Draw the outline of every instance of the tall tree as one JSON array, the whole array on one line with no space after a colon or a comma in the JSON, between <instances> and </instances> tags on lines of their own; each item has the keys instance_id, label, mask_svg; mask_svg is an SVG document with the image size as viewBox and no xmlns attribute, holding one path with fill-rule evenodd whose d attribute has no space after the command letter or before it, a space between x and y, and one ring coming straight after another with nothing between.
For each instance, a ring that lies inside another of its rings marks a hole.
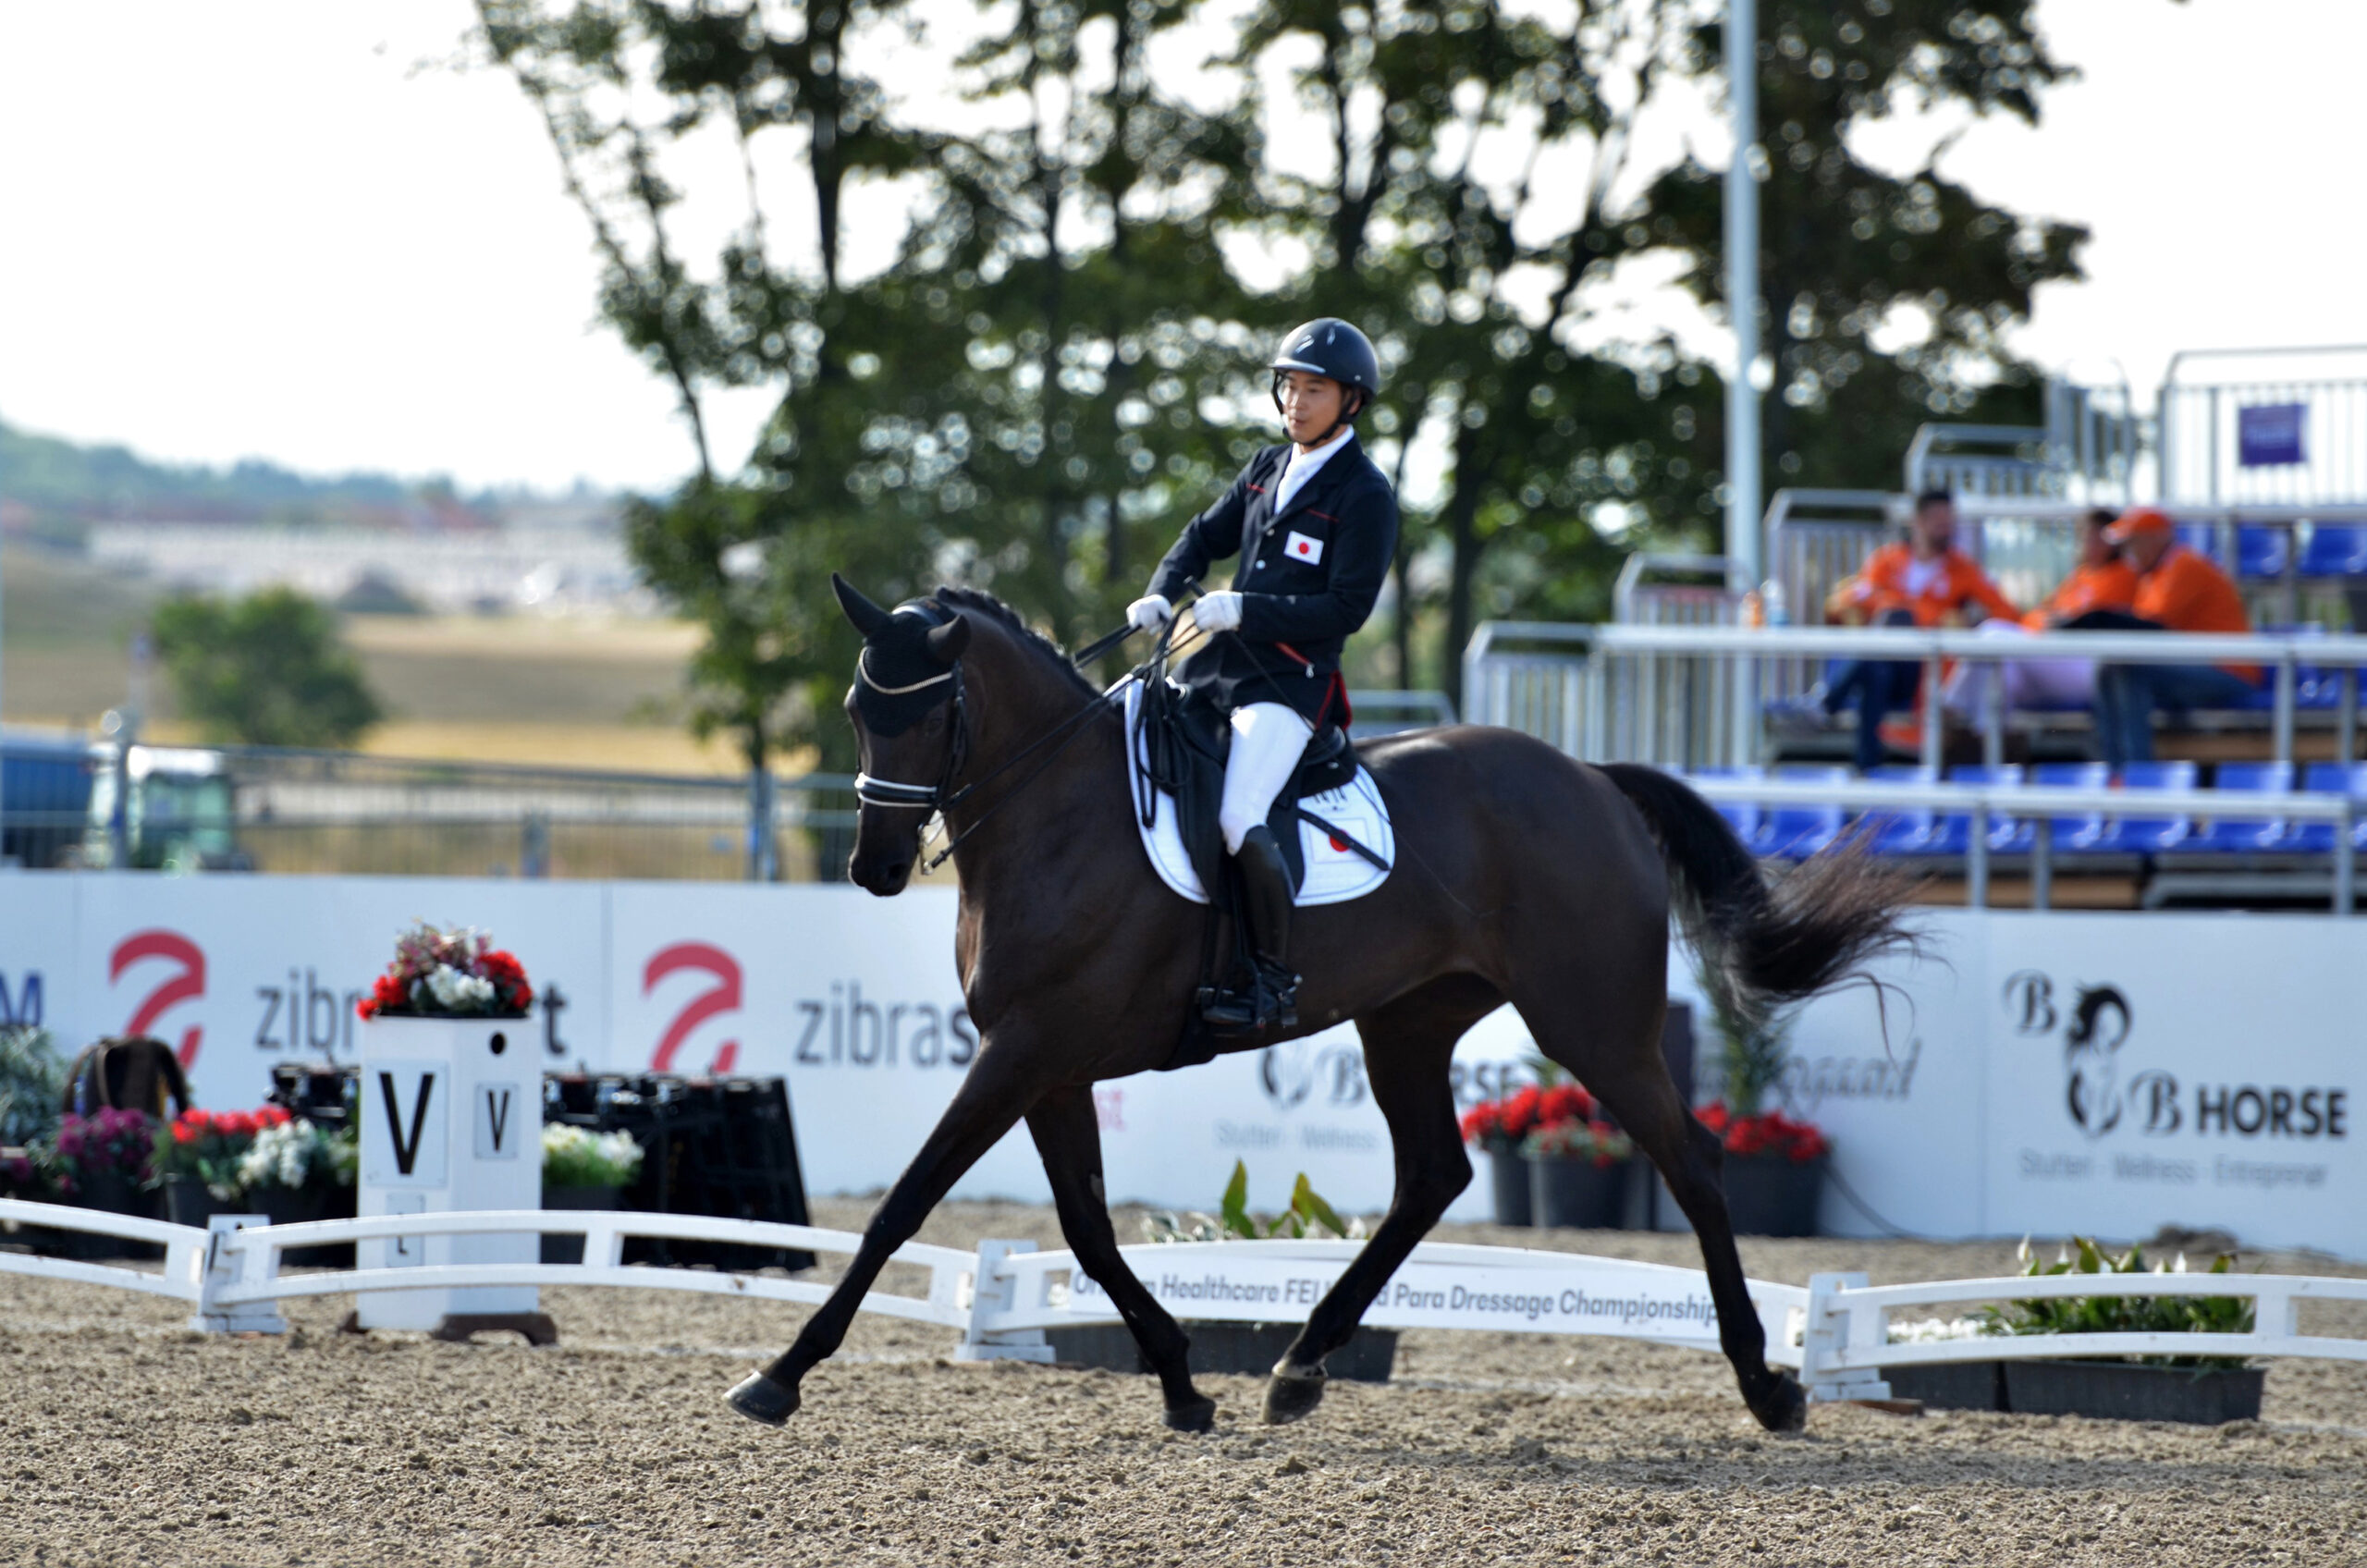
<instances>
[{"instance_id":1,"label":"tall tree","mask_svg":"<svg viewBox=\"0 0 2367 1568\"><path fill-rule=\"evenodd\" d=\"M158 653L172 680L179 711L214 741L255 745L306 747L348 747L384 716L354 655L345 644L332 613L295 590L271 587L232 603L187 595L159 605L151 624Z\"/></svg>"},{"instance_id":2,"label":"tall tree","mask_svg":"<svg viewBox=\"0 0 2367 1568\"><path fill-rule=\"evenodd\" d=\"M1912 110L1958 109L2039 123L2043 92L2074 74L2050 53L2030 6L2009 0L1761 0L1757 84L1767 174L1762 183L1762 339L1774 369L1763 431L1770 476L1830 485L1890 487L1917 425L1932 419L2035 424L2039 374L2009 348L2006 332L2029 318L2035 288L2046 282L2077 280L2087 229L1989 203L1938 171L1950 141L1938 138L1918 168L1900 175L1869 165L1851 140L1868 123ZM1686 254L1685 287L1725 311L1720 172L1688 158L1648 192L1656 230ZM1706 23L1691 31L1686 68L1705 77L1724 70L1722 29Z\"/></svg>"}]
</instances>

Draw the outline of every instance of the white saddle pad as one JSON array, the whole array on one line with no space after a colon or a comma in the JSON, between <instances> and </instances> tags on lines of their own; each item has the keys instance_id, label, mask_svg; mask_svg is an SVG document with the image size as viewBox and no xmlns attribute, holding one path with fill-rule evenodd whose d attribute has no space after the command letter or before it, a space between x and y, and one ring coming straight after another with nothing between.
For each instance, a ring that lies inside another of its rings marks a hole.
<instances>
[{"instance_id":1,"label":"white saddle pad","mask_svg":"<svg viewBox=\"0 0 2367 1568\"><path fill-rule=\"evenodd\" d=\"M1306 874L1294 901L1299 907L1345 902L1371 892L1384 882L1389 874L1312 824L1300 823ZM1304 799L1304 806L1392 865L1395 858L1392 826L1379 789L1361 764L1352 780L1341 788ZM1134 816L1143 848L1159 876L1175 893L1196 903L1209 901L1181 838L1179 811L1172 794L1160 790L1155 825L1142 828L1138 811ZM1129 800L1139 801L1142 740L1135 728L1141 689L1138 682L1129 684L1125 700Z\"/></svg>"}]
</instances>

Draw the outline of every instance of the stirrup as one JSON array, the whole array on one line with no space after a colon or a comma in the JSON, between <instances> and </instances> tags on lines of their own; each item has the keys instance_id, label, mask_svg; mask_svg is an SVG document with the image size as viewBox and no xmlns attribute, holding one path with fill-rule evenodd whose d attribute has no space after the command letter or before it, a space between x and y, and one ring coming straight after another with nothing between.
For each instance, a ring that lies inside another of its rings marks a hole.
<instances>
[{"instance_id":1,"label":"stirrup","mask_svg":"<svg viewBox=\"0 0 2367 1568\"><path fill-rule=\"evenodd\" d=\"M1245 1035L1276 1028L1296 1027L1295 995L1299 976L1261 962L1254 981L1246 986L1201 987L1198 997L1202 1022L1213 1033L1222 1035Z\"/></svg>"}]
</instances>

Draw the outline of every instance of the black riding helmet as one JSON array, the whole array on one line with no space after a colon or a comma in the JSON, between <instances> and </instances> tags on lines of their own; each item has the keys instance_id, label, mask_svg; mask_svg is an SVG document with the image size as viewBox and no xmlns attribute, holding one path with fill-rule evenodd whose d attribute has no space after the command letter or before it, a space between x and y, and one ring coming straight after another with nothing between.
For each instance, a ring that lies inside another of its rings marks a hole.
<instances>
[{"instance_id":1,"label":"black riding helmet","mask_svg":"<svg viewBox=\"0 0 2367 1568\"><path fill-rule=\"evenodd\" d=\"M1343 415L1340 423L1351 423L1381 391L1381 374L1376 352L1370 341L1355 326L1336 318L1318 318L1294 330L1284 338L1270 362L1273 377L1271 392L1279 412L1285 372L1297 371L1321 375L1344 384L1361 396Z\"/></svg>"}]
</instances>

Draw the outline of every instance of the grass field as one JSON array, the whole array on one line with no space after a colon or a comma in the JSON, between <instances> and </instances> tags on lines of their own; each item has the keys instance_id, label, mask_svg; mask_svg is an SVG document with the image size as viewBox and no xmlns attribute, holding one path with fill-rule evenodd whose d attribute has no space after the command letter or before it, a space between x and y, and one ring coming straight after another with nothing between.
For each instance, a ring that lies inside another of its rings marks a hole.
<instances>
[{"instance_id":1,"label":"grass field","mask_svg":"<svg viewBox=\"0 0 2367 1568\"><path fill-rule=\"evenodd\" d=\"M684 668L701 635L687 623L530 617L370 617L350 618L346 632L390 718L367 736L362 749L378 754L728 776L742 766L730 743L693 741L683 723ZM0 603L6 686L0 707L8 722L92 729L104 711L126 702L131 675L130 643L159 594L154 585L109 576L79 560L12 546L5 555L5 600ZM150 736L162 741L194 738L174 710L169 682L159 673L149 694Z\"/></svg>"}]
</instances>

